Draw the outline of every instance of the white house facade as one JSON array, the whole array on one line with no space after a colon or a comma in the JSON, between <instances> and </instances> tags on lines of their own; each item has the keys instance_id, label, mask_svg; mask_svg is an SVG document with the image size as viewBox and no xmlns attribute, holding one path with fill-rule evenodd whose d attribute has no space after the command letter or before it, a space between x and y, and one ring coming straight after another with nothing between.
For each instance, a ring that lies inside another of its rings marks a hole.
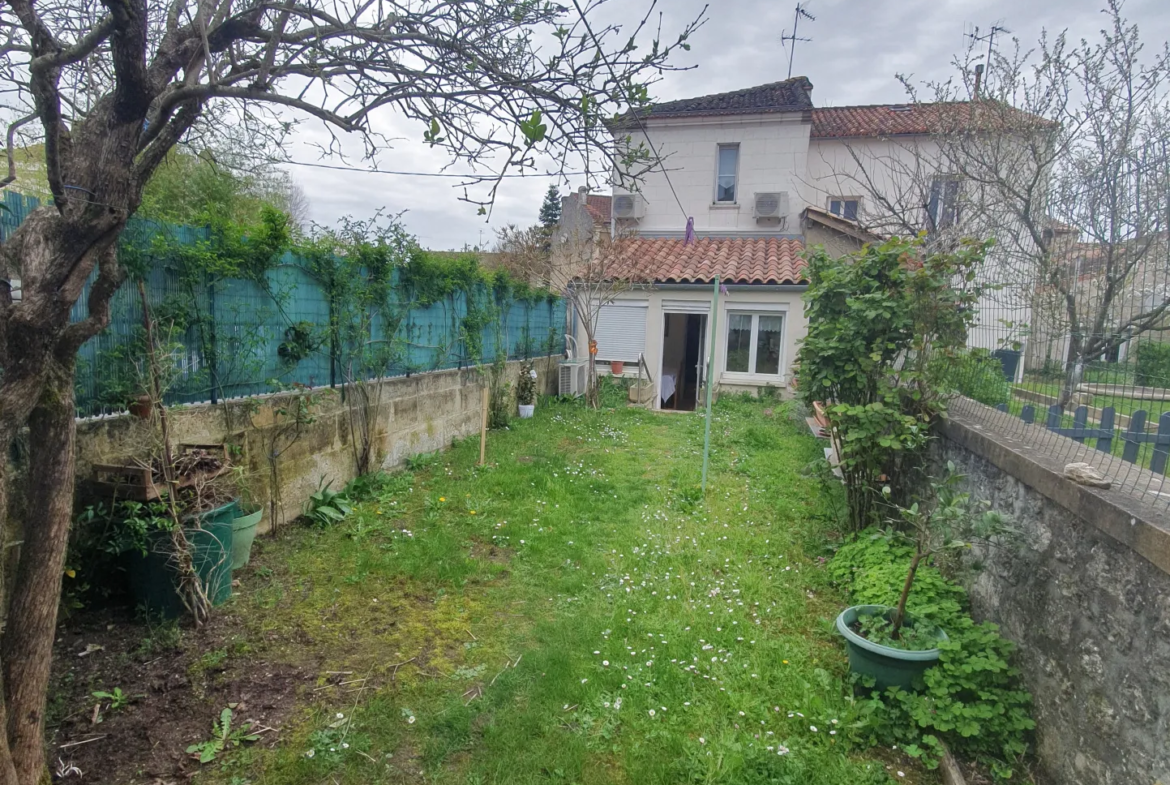
<instances>
[{"instance_id":1,"label":"white house facade","mask_svg":"<svg viewBox=\"0 0 1170 785\"><path fill-rule=\"evenodd\" d=\"M865 228L864 217L873 207L847 173L859 150L876 158L899 154L898 138L929 137L920 105L813 108L811 84L805 77L738 91L658 104L634 117L627 115L610 128L619 144L650 146L663 163L642 177L635 191L614 190L611 235L629 246L623 254L637 261L635 284L602 309L596 332L597 359L632 377L643 359L657 387L656 407L691 409L703 398L708 351L714 342L713 382L719 390L791 389L798 344L807 332L802 296L805 289L803 252L811 245L824 245L831 253L844 253L881 237ZM942 171L924 208L937 223L953 219L955 194ZM724 285L715 311L711 310L716 277ZM887 187L894 193L904 185L892 174ZM686 240L687 219L693 220L694 239ZM574 329L580 346L587 345L578 324Z\"/></svg>"}]
</instances>

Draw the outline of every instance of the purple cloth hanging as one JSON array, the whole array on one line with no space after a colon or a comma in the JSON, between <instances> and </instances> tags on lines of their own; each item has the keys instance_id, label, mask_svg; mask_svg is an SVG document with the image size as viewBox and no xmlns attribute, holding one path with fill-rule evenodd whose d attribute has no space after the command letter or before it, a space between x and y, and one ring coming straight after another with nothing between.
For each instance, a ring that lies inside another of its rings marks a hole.
<instances>
[{"instance_id":1,"label":"purple cloth hanging","mask_svg":"<svg viewBox=\"0 0 1170 785\"><path fill-rule=\"evenodd\" d=\"M693 217L688 217L684 237L684 246L687 246L695 244L696 238L694 227L694 221Z\"/></svg>"}]
</instances>

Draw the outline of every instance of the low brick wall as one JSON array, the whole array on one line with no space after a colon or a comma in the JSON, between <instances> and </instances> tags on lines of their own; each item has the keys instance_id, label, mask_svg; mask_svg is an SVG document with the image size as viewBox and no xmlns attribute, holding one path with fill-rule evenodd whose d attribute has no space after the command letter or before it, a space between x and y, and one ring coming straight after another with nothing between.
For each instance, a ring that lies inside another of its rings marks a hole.
<instances>
[{"instance_id":1,"label":"low brick wall","mask_svg":"<svg viewBox=\"0 0 1170 785\"><path fill-rule=\"evenodd\" d=\"M1017 643L1025 681L1034 696L1040 782L1046 785L1170 785L1170 525L1165 507L1151 505L1120 491L1096 491L1063 479L1063 464L1016 440L998 435L983 424L955 416L943 428L939 457L955 463L972 495L1011 515L1023 541L1013 548L978 548L971 556L984 567L972 573L969 590L975 616L1001 624L1003 635Z\"/></svg>"},{"instance_id":2,"label":"low brick wall","mask_svg":"<svg viewBox=\"0 0 1170 785\"><path fill-rule=\"evenodd\" d=\"M431 372L382 381L374 458L385 469L397 468L410 456L449 447L453 439L479 434L484 377L476 369ZM341 488L356 476L349 417L339 391L324 390L313 412L314 420L278 459L283 513L281 523L299 515L307 499L323 481L332 481L332 488ZM173 443L231 443L241 446L254 494L266 507L260 530L267 531L272 523L266 506L272 495L269 465L265 457L284 397L279 395L231 401L217 405L203 404L170 409ZM127 415L78 422L77 473L82 484L91 476L93 464L148 453L157 440L149 422ZM538 391L554 392L556 360L538 360ZM509 374L515 382L520 363L509 363Z\"/></svg>"}]
</instances>

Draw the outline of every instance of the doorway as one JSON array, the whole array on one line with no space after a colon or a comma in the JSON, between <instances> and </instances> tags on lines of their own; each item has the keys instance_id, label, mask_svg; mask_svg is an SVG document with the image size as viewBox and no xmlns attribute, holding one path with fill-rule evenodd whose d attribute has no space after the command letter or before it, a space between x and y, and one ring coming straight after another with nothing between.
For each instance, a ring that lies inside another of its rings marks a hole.
<instances>
[{"instance_id":1,"label":"doorway","mask_svg":"<svg viewBox=\"0 0 1170 785\"><path fill-rule=\"evenodd\" d=\"M704 359L705 355L707 314L666 312L664 316L662 366L660 370L660 404L663 409L693 411L700 399L705 379Z\"/></svg>"}]
</instances>

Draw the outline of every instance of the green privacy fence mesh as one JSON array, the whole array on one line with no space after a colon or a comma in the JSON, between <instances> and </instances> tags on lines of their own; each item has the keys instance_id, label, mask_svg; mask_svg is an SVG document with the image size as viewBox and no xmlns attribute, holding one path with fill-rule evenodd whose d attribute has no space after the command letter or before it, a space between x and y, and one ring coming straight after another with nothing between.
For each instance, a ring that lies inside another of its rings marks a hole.
<instances>
[{"instance_id":1,"label":"green privacy fence mesh","mask_svg":"<svg viewBox=\"0 0 1170 785\"><path fill-rule=\"evenodd\" d=\"M562 352L566 305L559 298L480 284L448 295L423 307L414 301L401 269L394 271L387 304L356 314L352 305L331 301L327 287L310 272L305 259L289 252L258 281L184 277L163 259L151 264L143 282L148 302L156 322L171 326L167 349L171 381L165 399L172 404L206 402L273 392L293 386L322 387L343 385L349 378L381 378L478 365L506 355L510 360ZM128 283L114 296L109 327L80 349L76 384L78 416L120 413L142 390L143 334L141 297L134 283ZM134 218L125 233L124 244L147 249L158 233L167 232L171 240L192 245L208 238L206 229L162 225ZM0 212L0 239L6 239L36 205L37 200L7 191ZM86 316L85 294L72 311L74 321Z\"/></svg>"}]
</instances>

